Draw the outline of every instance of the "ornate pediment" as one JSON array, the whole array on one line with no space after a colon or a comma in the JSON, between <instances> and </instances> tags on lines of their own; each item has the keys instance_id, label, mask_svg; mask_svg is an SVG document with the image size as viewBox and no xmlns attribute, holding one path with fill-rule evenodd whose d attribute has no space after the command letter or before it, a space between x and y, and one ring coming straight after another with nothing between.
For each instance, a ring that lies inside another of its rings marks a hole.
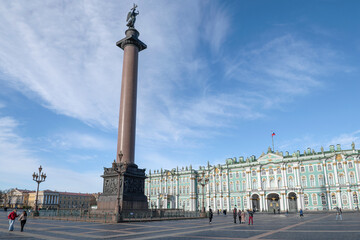
<instances>
[{"instance_id":1,"label":"ornate pediment","mask_svg":"<svg viewBox=\"0 0 360 240\"><path fill-rule=\"evenodd\" d=\"M261 164L274 163L281 162L283 161L283 157L272 153L269 153L259 158L257 161L258 162Z\"/></svg>"}]
</instances>

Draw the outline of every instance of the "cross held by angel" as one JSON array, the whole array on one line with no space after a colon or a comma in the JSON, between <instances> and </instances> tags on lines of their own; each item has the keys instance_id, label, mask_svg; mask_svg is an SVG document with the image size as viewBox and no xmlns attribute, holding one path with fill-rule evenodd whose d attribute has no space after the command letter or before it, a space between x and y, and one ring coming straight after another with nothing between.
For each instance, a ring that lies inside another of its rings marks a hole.
<instances>
[{"instance_id":1,"label":"cross held by angel","mask_svg":"<svg viewBox=\"0 0 360 240\"><path fill-rule=\"evenodd\" d=\"M130 11L127 16L127 26L130 28L134 28L135 20L136 22L136 17L139 13L139 11L136 12L136 8L139 7L135 4L134 4L132 9Z\"/></svg>"}]
</instances>

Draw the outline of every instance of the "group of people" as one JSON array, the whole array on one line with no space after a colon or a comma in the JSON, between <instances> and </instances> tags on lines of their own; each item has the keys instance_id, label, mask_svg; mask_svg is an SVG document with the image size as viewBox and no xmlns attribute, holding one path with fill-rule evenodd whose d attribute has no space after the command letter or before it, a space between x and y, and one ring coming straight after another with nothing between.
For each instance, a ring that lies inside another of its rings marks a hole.
<instances>
[{"instance_id":1,"label":"group of people","mask_svg":"<svg viewBox=\"0 0 360 240\"><path fill-rule=\"evenodd\" d=\"M27 212L25 211L22 212L21 215L17 215L17 212L15 208L8 216L9 222L9 231L13 231L14 229L15 220L18 216L19 217L18 220L19 220L21 225L21 230L20 230L22 233L27 219Z\"/></svg>"},{"instance_id":2,"label":"group of people","mask_svg":"<svg viewBox=\"0 0 360 240\"><path fill-rule=\"evenodd\" d=\"M248 216L248 223L250 226L250 221L252 226L253 225L253 221L254 211L252 210L251 209L246 211L238 209L237 211L236 206L233 211L233 213L234 223L236 224L237 217L239 220L239 224L245 224L246 218L246 212ZM213 217L213 212L210 206L209 208L209 222L211 225Z\"/></svg>"}]
</instances>

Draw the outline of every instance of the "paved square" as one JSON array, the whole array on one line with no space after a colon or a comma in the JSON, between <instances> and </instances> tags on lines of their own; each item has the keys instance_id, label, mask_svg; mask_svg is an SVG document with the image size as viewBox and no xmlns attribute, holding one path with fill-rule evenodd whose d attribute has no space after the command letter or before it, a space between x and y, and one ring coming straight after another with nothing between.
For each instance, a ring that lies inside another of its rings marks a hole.
<instances>
[{"instance_id":1,"label":"paved square","mask_svg":"<svg viewBox=\"0 0 360 240\"><path fill-rule=\"evenodd\" d=\"M72 239L347 239L360 239L360 213L347 213L343 214L343 221L335 221L335 214L306 214L302 220L295 214L287 215L254 214L254 225L234 224L231 216L214 216L213 223L209 224L207 219L142 222L112 224L81 222L61 221L57 220L35 219L30 218L26 224L24 233L19 231L20 225L17 220L14 232L8 232L8 222L6 213L0 212L0 239L47 239L51 240Z\"/></svg>"}]
</instances>

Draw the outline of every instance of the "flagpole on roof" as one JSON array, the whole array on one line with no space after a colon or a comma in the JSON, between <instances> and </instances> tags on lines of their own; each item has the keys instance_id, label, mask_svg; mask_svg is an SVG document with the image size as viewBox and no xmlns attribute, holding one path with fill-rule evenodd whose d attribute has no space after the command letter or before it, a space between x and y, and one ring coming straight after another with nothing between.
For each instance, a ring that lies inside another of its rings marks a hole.
<instances>
[{"instance_id":1,"label":"flagpole on roof","mask_svg":"<svg viewBox=\"0 0 360 240\"><path fill-rule=\"evenodd\" d=\"M274 139L273 138L275 134L273 130L271 135L272 137L272 142L273 152L275 152L274 143Z\"/></svg>"}]
</instances>

